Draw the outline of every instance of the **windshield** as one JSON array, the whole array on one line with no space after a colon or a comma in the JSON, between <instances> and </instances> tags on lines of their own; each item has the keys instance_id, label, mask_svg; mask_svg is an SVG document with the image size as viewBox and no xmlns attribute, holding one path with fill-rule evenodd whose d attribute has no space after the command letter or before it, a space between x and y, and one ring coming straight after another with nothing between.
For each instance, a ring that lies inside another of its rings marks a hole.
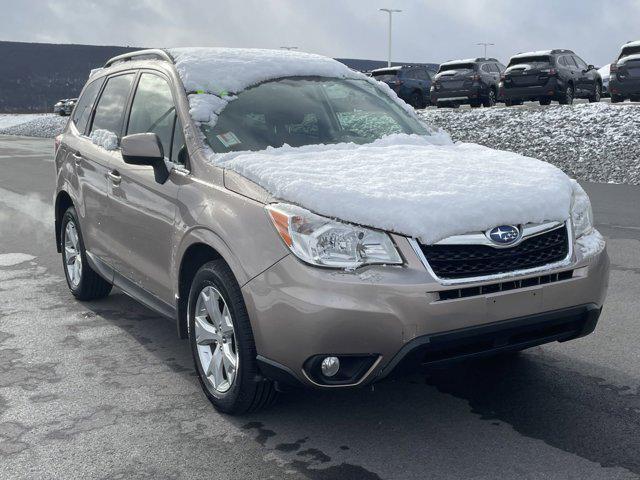
<instances>
[{"instance_id":1,"label":"windshield","mask_svg":"<svg viewBox=\"0 0 640 480\"><path fill-rule=\"evenodd\" d=\"M620 59L631 55L640 54L640 46L636 46L632 47L629 47L623 48L619 58Z\"/></svg>"},{"instance_id":2,"label":"windshield","mask_svg":"<svg viewBox=\"0 0 640 480\"><path fill-rule=\"evenodd\" d=\"M509 66L519 65L526 64L530 65L534 68L543 68L547 66L552 62L549 56L529 56L527 57L522 57L511 59Z\"/></svg>"},{"instance_id":3,"label":"windshield","mask_svg":"<svg viewBox=\"0 0 640 480\"><path fill-rule=\"evenodd\" d=\"M446 71L457 70L474 70L475 66L475 64L471 63L456 63L458 64L453 64L441 65L439 70L438 73L441 73Z\"/></svg>"},{"instance_id":4,"label":"windshield","mask_svg":"<svg viewBox=\"0 0 640 480\"><path fill-rule=\"evenodd\" d=\"M378 88L364 80L352 80L297 77L267 82L241 92L235 100L231 101L219 116L215 127L202 123L201 128L210 147L217 153L248 150L255 151L286 145L296 147L307 145L352 142L360 144L370 143L386 135L398 133L428 135L427 128L411 116Z\"/></svg>"}]
</instances>

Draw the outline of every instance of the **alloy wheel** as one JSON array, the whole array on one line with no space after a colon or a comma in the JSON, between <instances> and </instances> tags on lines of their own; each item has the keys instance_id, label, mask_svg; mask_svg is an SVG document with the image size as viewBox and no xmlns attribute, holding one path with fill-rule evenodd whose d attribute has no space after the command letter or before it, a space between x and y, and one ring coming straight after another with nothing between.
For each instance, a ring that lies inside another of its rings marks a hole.
<instances>
[{"instance_id":1,"label":"alloy wheel","mask_svg":"<svg viewBox=\"0 0 640 480\"><path fill-rule=\"evenodd\" d=\"M211 286L206 286L201 290L196 301L194 326L199 362L205 377L213 389L220 393L225 393L230 389L236 379L239 358L231 314L226 302L218 290Z\"/></svg>"},{"instance_id":2,"label":"alloy wheel","mask_svg":"<svg viewBox=\"0 0 640 480\"><path fill-rule=\"evenodd\" d=\"M82 257L80 251L80 243L77 229L73 221L68 221L65 228L64 243L64 256L65 264L69 280L73 288L77 288L80 283L82 276Z\"/></svg>"}]
</instances>

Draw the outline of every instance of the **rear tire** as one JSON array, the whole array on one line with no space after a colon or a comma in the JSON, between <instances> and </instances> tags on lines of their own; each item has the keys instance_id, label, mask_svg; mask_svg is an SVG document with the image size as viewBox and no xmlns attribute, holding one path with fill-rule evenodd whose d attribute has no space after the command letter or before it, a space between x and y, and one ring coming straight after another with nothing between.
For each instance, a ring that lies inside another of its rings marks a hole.
<instances>
[{"instance_id":1,"label":"rear tire","mask_svg":"<svg viewBox=\"0 0 640 480\"><path fill-rule=\"evenodd\" d=\"M103 298L109 295L112 285L97 274L88 263L83 239L75 207L68 207L62 218L60 235L63 267L68 286L74 296L79 300L85 301Z\"/></svg>"},{"instance_id":2,"label":"rear tire","mask_svg":"<svg viewBox=\"0 0 640 480\"><path fill-rule=\"evenodd\" d=\"M543 106L547 106L551 104L552 100L550 99L540 99L539 102L540 105Z\"/></svg>"},{"instance_id":3,"label":"rear tire","mask_svg":"<svg viewBox=\"0 0 640 480\"><path fill-rule=\"evenodd\" d=\"M277 394L273 382L260 376L256 358L257 354L249 318L240 288L228 265L222 260L214 260L203 265L196 274L191 286L188 302L188 317L189 335L196 371L204 393L217 410L229 414L241 414L259 410L270 405L275 401Z\"/></svg>"},{"instance_id":4,"label":"rear tire","mask_svg":"<svg viewBox=\"0 0 640 480\"><path fill-rule=\"evenodd\" d=\"M624 102L624 97L618 95L612 94L611 97L611 103L620 103Z\"/></svg>"},{"instance_id":5,"label":"rear tire","mask_svg":"<svg viewBox=\"0 0 640 480\"><path fill-rule=\"evenodd\" d=\"M486 108L490 108L496 105L496 93L494 89L490 89L489 93L486 99L482 102L484 107Z\"/></svg>"},{"instance_id":6,"label":"rear tire","mask_svg":"<svg viewBox=\"0 0 640 480\"><path fill-rule=\"evenodd\" d=\"M424 107L424 102L423 97L421 93L417 91L414 91L411 95L409 104L410 103L414 108L419 109L425 108Z\"/></svg>"},{"instance_id":7,"label":"rear tire","mask_svg":"<svg viewBox=\"0 0 640 480\"><path fill-rule=\"evenodd\" d=\"M597 81L594 87L594 93L593 95L589 97L589 102L592 103L596 103L600 102L602 95L602 88L600 84Z\"/></svg>"},{"instance_id":8,"label":"rear tire","mask_svg":"<svg viewBox=\"0 0 640 480\"><path fill-rule=\"evenodd\" d=\"M570 83L566 88L562 96L558 102L562 105L571 105L573 104L574 96L574 89L573 87Z\"/></svg>"}]
</instances>

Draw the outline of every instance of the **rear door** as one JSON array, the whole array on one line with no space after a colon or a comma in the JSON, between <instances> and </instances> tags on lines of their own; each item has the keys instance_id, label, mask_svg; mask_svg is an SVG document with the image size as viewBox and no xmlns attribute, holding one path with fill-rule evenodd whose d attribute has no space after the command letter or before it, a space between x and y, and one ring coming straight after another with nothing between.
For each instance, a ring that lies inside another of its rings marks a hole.
<instances>
[{"instance_id":1,"label":"rear door","mask_svg":"<svg viewBox=\"0 0 640 480\"><path fill-rule=\"evenodd\" d=\"M118 180L111 182L109 191L110 235L116 248L114 269L134 284L167 304L173 304L172 292L170 279L171 249L174 239L174 223L178 186L185 173L172 168L169 178L164 184L157 183L152 166L128 164L119 156L111 160L111 173ZM179 162L179 149L185 144L182 138L182 128L177 117L169 79L159 72L144 70L139 75L124 129L124 135L149 132L157 134L162 144L166 162L173 168L172 161Z\"/></svg>"},{"instance_id":2,"label":"rear door","mask_svg":"<svg viewBox=\"0 0 640 480\"><path fill-rule=\"evenodd\" d=\"M105 138L104 134L111 132L116 137L121 129L124 106L130 93L134 73L127 73L110 77L105 82L94 109L94 100L85 102L85 93L74 112L73 119L81 133L78 142L74 147L72 154L76 170L83 207L79 213L85 245L89 253L108 263L111 246L105 232L108 225L107 193L110 162L116 152L105 148L99 140ZM95 95L102 85L102 80L90 85ZM109 148L118 146L112 144Z\"/></svg>"}]
</instances>

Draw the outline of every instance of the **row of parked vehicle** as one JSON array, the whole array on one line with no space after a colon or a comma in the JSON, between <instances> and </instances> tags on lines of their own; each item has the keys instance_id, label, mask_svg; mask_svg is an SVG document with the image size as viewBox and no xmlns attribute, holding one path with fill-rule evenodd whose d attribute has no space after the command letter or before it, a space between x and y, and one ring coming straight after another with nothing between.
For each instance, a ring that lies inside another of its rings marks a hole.
<instances>
[{"instance_id":1,"label":"row of parked vehicle","mask_svg":"<svg viewBox=\"0 0 640 480\"><path fill-rule=\"evenodd\" d=\"M464 103L474 107L490 107L501 101L507 106L519 105L526 101L537 101L542 105L549 105L553 100L563 104L572 104L575 98L583 98L593 102L599 102L603 94L610 94L613 104L628 99L640 101L640 41L626 43L617 58L609 67L610 74L605 66L601 71L586 62L571 50L559 49L522 53L512 56L507 66L494 58L475 58L451 61L441 64L435 75L422 65L407 65L377 69L372 72L373 77L388 84L400 97L416 108L424 108L430 104L439 107L457 107Z\"/></svg>"}]
</instances>

